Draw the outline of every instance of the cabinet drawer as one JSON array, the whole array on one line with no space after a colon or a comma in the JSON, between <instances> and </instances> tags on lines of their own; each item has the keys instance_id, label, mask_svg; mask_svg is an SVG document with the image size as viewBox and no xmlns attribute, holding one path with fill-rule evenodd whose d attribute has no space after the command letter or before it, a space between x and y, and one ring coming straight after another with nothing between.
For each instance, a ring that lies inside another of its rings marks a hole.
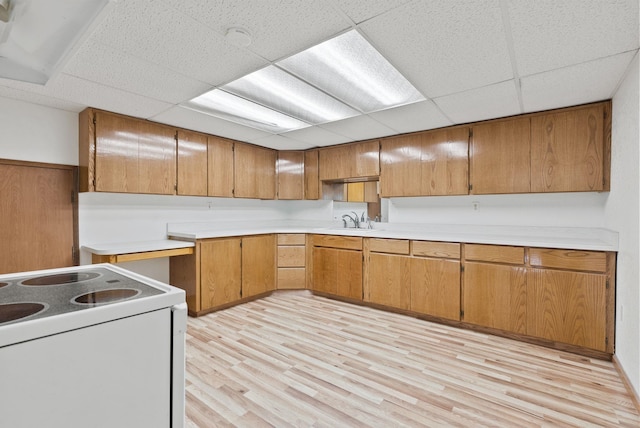
<instances>
[{"instance_id":1,"label":"cabinet drawer","mask_svg":"<svg viewBox=\"0 0 640 428\"><path fill-rule=\"evenodd\" d=\"M412 241L413 253L414 256L421 256L439 258L443 258L460 259L460 244L458 243L435 242L423 241Z\"/></svg>"},{"instance_id":2,"label":"cabinet drawer","mask_svg":"<svg viewBox=\"0 0 640 428\"><path fill-rule=\"evenodd\" d=\"M305 245L305 234L278 234L278 245Z\"/></svg>"},{"instance_id":3,"label":"cabinet drawer","mask_svg":"<svg viewBox=\"0 0 640 428\"><path fill-rule=\"evenodd\" d=\"M374 252L409 255L409 240L386 239L372 238L369 240L370 250L372 252Z\"/></svg>"},{"instance_id":4,"label":"cabinet drawer","mask_svg":"<svg viewBox=\"0 0 640 428\"><path fill-rule=\"evenodd\" d=\"M524 247L499 246L494 245L465 244L465 260L472 260L513 264L524 264Z\"/></svg>"},{"instance_id":5,"label":"cabinet drawer","mask_svg":"<svg viewBox=\"0 0 640 428\"><path fill-rule=\"evenodd\" d=\"M305 267L305 246L278 246L278 267Z\"/></svg>"},{"instance_id":6,"label":"cabinet drawer","mask_svg":"<svg viewBox=\"0 0 640 428\"><path fill-rule=\"evenodd\" d=\"M607 257L605 252L599 252L576 250L554 249L531 248L529 252L529 259L532 266L573 270L579 270L605 273L607 269Z\"/></svg>"},{"instance_id":7,"label":"cabinet drawer","mask_svg":"<svg viewBox=\"0 0 640 428\"><path fill-rule=\"evenodd\" d=\"M341 236L335 235L313 235L313 242L312 240L314 246L346 249L357 250L362 250L362 238L360 237Z\"/></svg>"},{"instance_id":8,"label":"cabinet drawer","mask_svg":"<svg viewBox=\"0 0 640 428\"><path fill-rule=\"evenodd\" d=\"M305 276L306 271L305 268L279 268L278 270L277 289L304 289L306 285L305 280L306 274Z\"/></svg>"}]
</instances>

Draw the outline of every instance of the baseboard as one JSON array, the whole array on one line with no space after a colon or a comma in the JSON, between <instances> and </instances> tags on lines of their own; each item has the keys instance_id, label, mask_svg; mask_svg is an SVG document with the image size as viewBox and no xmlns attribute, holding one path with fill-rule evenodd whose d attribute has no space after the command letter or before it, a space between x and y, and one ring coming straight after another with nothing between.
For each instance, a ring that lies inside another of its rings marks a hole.
<instances>
[{"instance_id":1,"label":"baseboard","mask_svg":"<svg viewBox=\"0 0 640 428\"><path fill-rule=\"evenodd\" d=\"M628 391L635 406L640 414L640 397L633 387L631 382L629 378L619 362L616 355L614 353L612 360L613 364L620 376L625 386Z\"/></svg>"}]
</instances>

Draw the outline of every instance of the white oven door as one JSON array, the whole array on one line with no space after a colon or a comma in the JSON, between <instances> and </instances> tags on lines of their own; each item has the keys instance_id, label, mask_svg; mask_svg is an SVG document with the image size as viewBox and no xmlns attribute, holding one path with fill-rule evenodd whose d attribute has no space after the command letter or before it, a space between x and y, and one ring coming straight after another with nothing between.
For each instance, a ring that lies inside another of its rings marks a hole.
<instances>
[{"instance_id":1,"label":"white oven door","mask_svg":"<svg viewBox=\"0 0 640 428\"><path fill-rule=\"evenodd\" d=\"M0 427L23 427L106 427L169 427L171 423L172 312L170 308L151 312L83 328L0 348Z\"/></svg>"}]
</instances>

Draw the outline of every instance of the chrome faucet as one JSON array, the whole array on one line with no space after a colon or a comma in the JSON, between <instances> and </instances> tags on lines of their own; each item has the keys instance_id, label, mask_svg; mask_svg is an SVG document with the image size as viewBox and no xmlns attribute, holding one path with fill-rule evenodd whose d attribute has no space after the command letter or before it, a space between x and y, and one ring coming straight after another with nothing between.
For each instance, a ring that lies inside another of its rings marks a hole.
<instances>
[{"instance_id":1,"label":"chrome faucet","mask_svg":"<svg viewBox=\"0 0 640 428\"><path fill-rule=\"evenodd\" d=\"M347 227L347 223L345 219L346 218L347 218L353 222L354 226L354 228L359 228L359 220L357 215L352 216L348 214L344 214L342 217L344 227L346 228Z\"/></svg>"}]
</instances>

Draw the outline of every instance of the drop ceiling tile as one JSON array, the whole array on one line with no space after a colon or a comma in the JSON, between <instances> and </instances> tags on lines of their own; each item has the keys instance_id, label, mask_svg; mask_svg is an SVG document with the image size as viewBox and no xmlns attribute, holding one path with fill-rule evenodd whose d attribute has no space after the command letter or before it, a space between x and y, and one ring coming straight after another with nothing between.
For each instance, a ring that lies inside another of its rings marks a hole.
<instances>
[{"instance_id":1,"label":"drop ceiling tile","mask_svg":"<svg viewBox=\"0 0 640 428\"><path fill-rule=\"evenodd\" d=\"M321 0L298 1L294 0L279 1L247 0L223 3L210 1L200 1L166 0L178 10L188 15L221 34L225 34L229 27L242 27L249 31L253 40L248 49L267 59L272 61L302 50L319 43L342 31L350 28L351 23L335 8Z\"/></svg>"},{"instance_id":2,"label":"drop ceiling tile","mask_svg":"<svg viewBox=\"0 0 640 428\"><path fill-rule=\"evenodd\" d=\"M428 100L399 107L384 110L369 114L375 120L400 133L404 133L437 128L451 125L451 121L445 117L433 102Z\"/></svg>"},{"instance_id":3,"label":"drop ceiling tile","mask_svg":"<svg viewBox=\"0 0 640 428\"><path fill-rule=\"evenodd\" d=\"M628 52L609 57L522 78L521 83L522 94L525 111L529 112L575 105L612 98L617 86L636 52Z\"/></svg>"},{"instance_id":4,"label":"drop ceiling tile","mask_svg":"<svg viewBox=\"0 0 640 428\"><path fill-rule=\"evenodd\" d=\"M187 77L168 69L89 40L68 63L64 69L65 73L97 83L158 100L173 103L178 103L194 97L211 89L210 85Z\"/></svg>"},{"instance_id":5,"label":"drop ceiling tile","mask_svg":"<svg viewBox=\"0 0 640 428\"><path fill-rule=\"evenodd\" d=\"M397 132L390 128L376 121L368 116L364 115L333 122L327 123L319 126L325 129L332 132L349 138L353 141L371 139L396 134Z\"/></svg>"},{"instance_id":6,"label":"drop ceiling tile","mask_svg":"<svg viewBox=\"0 0 640 428\"><path fill-rule=\"evenodd\" d=\"M241 125L189 109L179 106L173 106L165 111L150 118L152 120L170 125L184 128L209 134L242 141L247 141L258 138L273 135L259 130Z\"/></svg>"},{"instance_id":7,"label":"drop ceiling tile","mask_svg":"<svg viewBox=\"0 0 640 428\"><path fill-rule=\"evenodd\" d=\"M279 135L271 135L266 137L249 140L250 143L269 148L277 150L304 150L313 146L303 142L292 139Z\"/></svg>"},{"instance_id":8,"label":"drop ceiling tile","mask_svg":"<svg viewBox=\"0 0 640 428\"><path fill-rule=\"evenodd\" d=\"M357 24L386 12L407 3L412 0L335 0L335 1L339 8Z\"/></svg>"},{"instance_id":9,"label":"drop ceiling tile","mask_svg":"<svg viewBox=\"0 0 640 428\"><path fill-rule=\"evenodd\" d=\"M428 98L432 98L492 84L514 78L504 32L499 0L482 1L454 0L445 2L416 1L365 22L359 27L381 53Z\"/></svg>"},{"instance_id":10,"label":"drop ceiling tile","mask_svg":"<svg viewBox=\"0 0 640 428\"><path fill-rule=\"evenodd\" d=\"M639 30L637 0L535 0L513 0L508 2L508 8L512 30L517 67L520 75L522 76L580 63L638 48Z\"/></svg>"},{"instance_id":11,"label":"drop ceiling tile","mask_svg":"<svg viewBox=\"0 0 640 428\"><path fill-rule=\"evenodd\" d=\"M521 113L515 84L513 80L508 80L497 84L435 99L433 100L447 116L455 123L464 123L502 117L513 115Z\"/></svg>"},{"instance_id":12,"label":"drop ceiling tile","mask_svg":"<svg viewBox=\"0 0 640 428\"><path fill-rule=\"evenodd\" d=\"M253 53L236 47L225 42L223 35L175 9L164 0L138 0L117 3L110 13L91 36L93 42L108 46L131 55L168 68L195 79L214 85L222 84L269 64Z\"/></svg>"},{"instance_id":13,"label":"drop ceiling tile","mask_svg":"<svg viewBox=\"0 0 640 428\"><path fill-rule=\"evenodd\" d=\"M110 111L142 118L147 118L169 108L171 104L148 98L102 85L72 76L61 73L49 81L46 86L37 85L21 82L6 80L1 80L0 85L30 93L37 96L49 97L78 104L84 108L89 106ZM23 97L25 101L38 102Z\"/></svg>"},{"instance_id":14,"label":"drop ceiling tile","mask_svg":"<svg viewBox=\"0 0 640 428\"><path fill-rule=\"evenodd\" d=\"M309 145L309 147L324 146L346 143L352 140L350 138L331 132L318 126L309 127L281 134L282 135L288 138L302 142Z\"/></svg>"},{"instance_id":15,"label":"drop ceiling tile","mask_svg":"<svg viewBox=\"0 0 640 428\"><path fill-rule=\"evenodd\" d=\"M40 105L57 109L73 112L81 112L86 106L72 102L41 94L34 92L3 86L3 79L0 79L0 97L8 98Z\"/></svg>"}]
</instances>

